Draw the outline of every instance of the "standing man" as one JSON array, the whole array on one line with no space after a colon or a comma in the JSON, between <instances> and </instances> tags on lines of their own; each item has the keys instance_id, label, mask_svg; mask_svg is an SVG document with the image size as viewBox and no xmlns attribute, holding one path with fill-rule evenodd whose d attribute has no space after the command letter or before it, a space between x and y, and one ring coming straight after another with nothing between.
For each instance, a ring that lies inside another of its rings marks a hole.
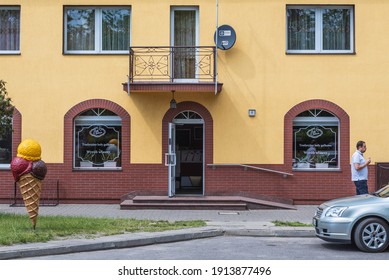
<instances>
[{"instance_id":1,"label":"standing man","mask_svg":"<svg viewBox=\"0 0 389 280\"><path fill-rule=\"evenodd\" d=\"M352 180L354 183L356 187L356 193L357 195L366 194L368 193L368 187L367 183L368 175L368 166L371 162L371 160L369 157L366 161L363 155L367 149L366 144L364 141L358 141L356 145L357 150L355 152L352 157L351 171L352 175Z\"/></svg>"}]
</instances>

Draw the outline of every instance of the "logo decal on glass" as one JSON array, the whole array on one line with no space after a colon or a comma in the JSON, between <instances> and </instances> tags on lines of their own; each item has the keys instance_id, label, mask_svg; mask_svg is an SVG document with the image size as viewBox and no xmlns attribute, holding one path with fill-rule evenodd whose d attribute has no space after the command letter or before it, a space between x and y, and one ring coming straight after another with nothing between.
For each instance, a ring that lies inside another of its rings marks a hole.
<instances>
[{"instance_id":1,"label":"logo decal on glass","mask_svg":"<svg viewBox=\"0 0 389 280\"><path fill-rule=\"evenodd\" d=\"M98 138L104 136L106 134L106 130L103 128L99 126L96 126L96 127L90 130L89 133L92 136L96 138Z\"/></svg>"},{"instance_id":2,"label":"logo decal on glass","mask_svg":"<svg viewBox=\"0 0 389 280\"><path fill-rule=\"evenodd\" d=\"M314 139L318 138L323 135L323 131L317 127L315 127L311 128L311 129L307 131L307 136L311 137L309 138L314 138Z\"/></svg>"},{"instance_id":3,"label":"logo decal on glass","mask_svg":"<svg viewBox=\"0 0 389 280\"><path fill-rule=\"evenodd\" d=\"M327 163L335 165L337 160L337 131L330 127L319 126L298 127L294 133L294 155L295 167L308 168L317 166L321 163ZM305 163L306 165L299 166L299 163Z\"/></svg>"}]
</instances>

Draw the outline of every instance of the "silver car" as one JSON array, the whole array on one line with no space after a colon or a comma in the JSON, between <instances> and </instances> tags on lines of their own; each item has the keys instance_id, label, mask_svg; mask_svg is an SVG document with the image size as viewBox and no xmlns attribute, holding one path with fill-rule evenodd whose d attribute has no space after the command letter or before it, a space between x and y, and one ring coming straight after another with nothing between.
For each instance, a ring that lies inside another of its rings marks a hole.
<instances>
[{"instance_id":1,"label":"silver car","mask_svg":"<svg viewBox=\"0 0 389 280\"><path fill-rule=\"evenodd\" d=\"M316 236L326 241L348 243L353 243L361 250L367 252L382 252L388 247L389 243L389 184L374 193L349 197L341 198L322 203L317 209L312 221L316 231Z\"/></svg>"}]
</instances>

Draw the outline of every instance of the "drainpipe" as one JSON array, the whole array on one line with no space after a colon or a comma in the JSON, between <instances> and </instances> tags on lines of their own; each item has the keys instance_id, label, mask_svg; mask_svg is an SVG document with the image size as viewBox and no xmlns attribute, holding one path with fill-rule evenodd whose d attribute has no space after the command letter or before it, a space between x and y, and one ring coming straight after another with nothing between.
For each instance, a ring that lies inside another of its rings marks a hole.
<instances>
[{"instance_id":1,"label":"drainpipe","mask_svg":"<svg viewBox=\"0 0 389 280\"><path fill-rule=\"evenodd\" d=\"M218 54L218 47L217 49L218 41L218 6L218 0L216 0L216 27L215 36L215 68L215 95L217 95L217 91L218 77Z\"/></svg>"}]
</instances>

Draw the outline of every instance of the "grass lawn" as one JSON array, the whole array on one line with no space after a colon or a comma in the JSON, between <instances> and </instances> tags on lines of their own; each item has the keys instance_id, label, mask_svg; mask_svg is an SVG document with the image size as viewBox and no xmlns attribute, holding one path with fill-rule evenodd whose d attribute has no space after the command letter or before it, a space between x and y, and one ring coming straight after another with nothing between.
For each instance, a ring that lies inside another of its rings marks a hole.
<instances>
[{"instance_id":1,"label":"grass lawn","mask_svg":"<svg viewBox=\"0 0 389 280\"><path fill-rule=\"evenodd\" d=\"M291 227L311 227L314 225L310 224L307 224L296 221L288 222L290 221L282 221L276 220L271 222L276 226Z\"/></svg>"},{"instance_id":2,"label":"grass lawn","mask_svg":"<svg viewBox=\"0 0 389 280\"><path fill-rule=\"evenodd\" d=\"M190 221L179 221L175 222L131 219L73 217L55 216L38 216L37 225L35 230L32 229L32 224L27 215L8 214L0 213L0 245L10 245L20 243L43 242L56 239L83 237L90 238L98 236L118 234L134 232L151 232L206 226L205 222L200 220Z\"/></svg>"}]
</instances>

